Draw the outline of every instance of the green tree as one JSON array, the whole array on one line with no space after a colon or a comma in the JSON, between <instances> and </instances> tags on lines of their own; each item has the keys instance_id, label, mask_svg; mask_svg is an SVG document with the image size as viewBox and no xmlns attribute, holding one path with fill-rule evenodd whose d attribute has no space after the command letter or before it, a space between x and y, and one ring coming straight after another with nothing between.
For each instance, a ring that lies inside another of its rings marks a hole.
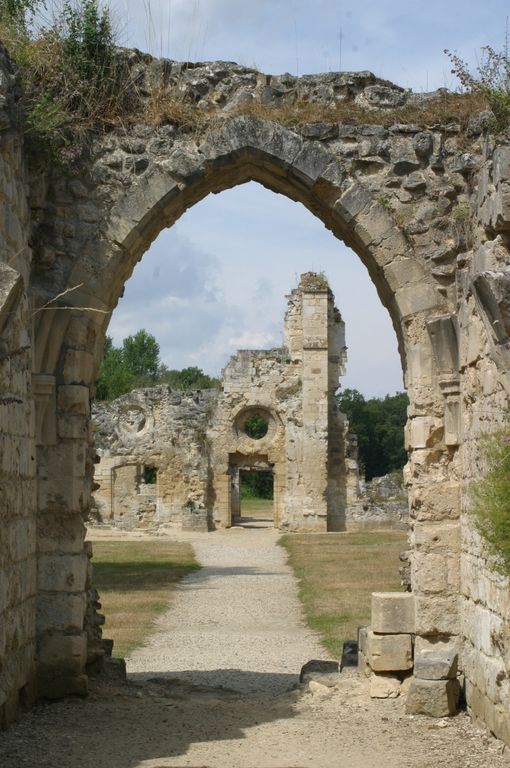
<instances>
[{"instance_id":1,"label":"green tree","mask_svg":"<svg viewBox=\"0 0 510 768\"><path fill-rule=\"evenodd\" d=\"M39 6L46 8L46 3L42 0L0 0L0 17L4 12L13 20L24 24L27 15L32 16Z\"/></svg>"},{"instance_id":2,"label":"green tree","mask_svg":"<svg viewBox=\"0 0 510 768\"><path fill-rule=\"evenodd\" d=\"M169 370L162 364L159 371L158 380L162 383L167 383L172 389L183 390L220 388L220 381L216 378L211 377L203 372L203 370L197 367L189 367L179 370L173 369Z\"/></svg>"},{"instance_id":3,"label":"green tree","mask_svg":"<svg viewBox=\"0 0 510 768\"><path fill-rule=\"evenodd\" d=\"M81 79L88 82L95 81L100 87L104 87L106 83L111 84L108 76L112 66L115 41L110 10L106 7L101 8L98 0L80 0L76 2L65 0L62 13L64 24L64 54L68 61L72 71Z\"/></svg>"},{"instance_id":4,"label":"green tree","mask_svg":"<svg viewBox=\"0 0 510 768\"><path fill-rule=\"evenodd\" d=\"M98 379L96 383L96 398L99 400L112 400L132 390L136 385L136 378L130 370L126 366L122 349L114 347L112 338L107 336L105 342L103 357Z\"/></svg>"},{"instance_id":5,"label":"green tree","mask_svg":"<svg viewBox=\"0 0 510 768\"><path fill-rule=\"evenodd\" d=\"M160 362L159 358L160 348L154 336L141 328L136 334L129 336L123 340L122 351L124 364L129 372L136 378L138 386L144 385L150 385L156 383L159 376Z\"/></svg>"},{"instance_id":6,"label":"green tree","mask_svg":"<svg viewBox=\"0 0 510 768\"><path fill-rule=\"evenodd\" d=\"M407 416L408 396L402 392L380 398L365 399L356 389L347 389L336 397L339 409L347 415L351 428L358 438L359 458L367 480L402 468L407 460L404 444L404 428Z\"/></svg>"}]
</instances>

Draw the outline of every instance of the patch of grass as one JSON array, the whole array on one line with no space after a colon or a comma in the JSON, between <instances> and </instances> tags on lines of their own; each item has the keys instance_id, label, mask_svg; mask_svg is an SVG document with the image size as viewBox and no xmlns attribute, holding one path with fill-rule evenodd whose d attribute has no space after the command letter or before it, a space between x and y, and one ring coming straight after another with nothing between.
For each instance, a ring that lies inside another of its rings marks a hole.
<instances>
[{"instance_id":1,"label":"patch of grass","mask_svg":"<svg viewBox=\"0 0 510 768\"><path fill-rule=\"evenodd\" d=\"M152 631L155 618L166 608L176 585L182 577L199 569L199 565L195 559L192 547L186 543L167 541L100 541L93 541L94 584L99 592L103 611L106 617L104 636L114 640L114 655L125 656L141 645Z\"/></svg>"},{"instance_id":2,"label":"patch of grass","mask_svg":"<svg viewBox=\"0 0 510 768\"><path fill-rule=\"evenodd\" d=\"M290 126L300 125L310 122L338 122L349 125L373 124L388 127L397 123L408 124L415 123L420 126L443 125L459 123L461 130L465 130L472 116L489 107L485 93L453 93L445 92L438 96L420 104L410 104L400 108L390 109L369 109L349 101L341 101L332 106L300 100L286 102L279 106L266 106L259 102L248 102L239 106L235 114L251 114Z\"/></svg>"},{"instance_id":3,"label":"patch of grass","mask_svg":"<svg viewBox=\"0 0 510 768\"><path fill-rule=\"evenodd\" d=\"M257 517L268 518L273 517L274 511L274 503L272 499L250 498L245 498L241 500L241 511L242 517Z\"/></svg>"},{"instance_id":4,"label":"patch of grass","mask_svg":"<svg viewBox=\"0 0 510 768\"><path fill-rule=\"evenodd\" d=\"M278 541L288 552L288 560L299 582L299 593L309 626L320 634L323 646L336 658L340 658L344 640L356 639L357 627L370 623L371 592L376 591L401 591L398 569L400 552L405 549L407 540L405 533L396 531L377 531L319 534L286 534Z\"/></svg>"}]
</instances>

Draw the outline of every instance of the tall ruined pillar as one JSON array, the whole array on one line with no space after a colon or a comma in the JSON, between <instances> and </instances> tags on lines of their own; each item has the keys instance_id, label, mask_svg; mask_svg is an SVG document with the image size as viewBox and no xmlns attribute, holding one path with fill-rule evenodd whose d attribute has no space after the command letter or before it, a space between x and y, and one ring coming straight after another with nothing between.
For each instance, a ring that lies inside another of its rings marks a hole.
<instances>
[{"instance_id":1,"label":"tall ruined pillar","mask_svg":"<svg viewBox=\"0 0 510 768\"><path fill-rule=\"evenodd\" d=\"M303 337L302 378L303 458L304 514L313 514L311 528L318 530L327 530L328 404L329 373L328 368L328 307L330 292L326 282L315 276L303 275L300 285L302 289L302 323Z\"/></svg>"},{"instance_id":2,"label":"tall ruined pillar","mask_svg":"<svg viewBox=\"0 0 510 768\"><path fill-rule=\"evenodd\" d=\"M294 512L295 530L343 530L345 526L345 468L344 427L334 399L339 377L344 372L345 356L345 327L339 312L334 305L334 298L326 279L321 275L310 272L302 275L299 286L290 294L285 324L285 344L291 363L301 370L301 424L296 429L287 424L288 498L286 502L299 512L299 523Z\"/></svg>"}]
</instances>

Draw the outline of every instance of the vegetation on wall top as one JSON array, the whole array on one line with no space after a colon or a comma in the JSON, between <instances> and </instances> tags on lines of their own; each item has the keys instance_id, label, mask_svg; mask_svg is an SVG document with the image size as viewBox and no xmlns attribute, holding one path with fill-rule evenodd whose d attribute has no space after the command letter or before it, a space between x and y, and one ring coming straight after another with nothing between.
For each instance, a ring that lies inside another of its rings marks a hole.
<instances>
[{"instance_id":1,"label":"vegetation on wall top","mask_svg":"<svg viewBox=\"0 0 510 768\"><path fill-rule=\"evenodd\" d=\"M51 156L72 165L83 155L88 139L98 132L139 121L172 124L185 131L201 132L222 113L216 108L197 109L193 99L168 84L162 70L161 83L153 82L148 90L140 80L140 72L133 60L118 44L110 7L99 0L57 0L51 3L52 15L48 22L41 24L35 13L46 8L44 0L0 0L0 37L17 65L23 92L22 99L26 132L39 146L48 149ZM438 92L437 97L391 109L366 108L350 100L325 104L296 95L268 105L257 99L240 102L228 115L251 114L275 120L284 125L297 125L317 121L389 125L396 123L415 123L419 125L458 123L465 128L472 116L483 110L491 110L487 127L502 130L510 123L509 66L507 51L500 53L487 46L482 64L473 76L458 54L447 52L462 87L460 93Z\"/></svg>"}]
</instances>

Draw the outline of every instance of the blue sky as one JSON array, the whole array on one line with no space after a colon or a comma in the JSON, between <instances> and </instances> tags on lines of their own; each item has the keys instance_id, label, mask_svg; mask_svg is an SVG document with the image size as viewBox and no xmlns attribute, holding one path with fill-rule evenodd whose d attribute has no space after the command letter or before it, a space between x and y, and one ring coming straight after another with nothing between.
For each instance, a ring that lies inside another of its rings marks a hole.
<instances>
[{"instance_id":1,"label":"blue sky","mask_svg":"<svg viewBox=\"0 0 510 768\"><path fill-rule=\"evenodd\" d=\"M109 326L116 343L142 326L154 334L160 343L162 360L173 369L195 364L214 375L237 347L268 347L280 344L286 293L296 285L300 273L312 269L326 272L347 325L348 373L341 385L355 387L370 397L402 389L402 376L394 331L360 260L302 206L252 183L207 198L186 213L172 229L164 230L136 268ZM496 0L483 3L430 0L426 3L409 0L350 2L287 0L113 0L122 43L178 60L230 60L271 73L303 74L341 70L367 70L415 91L457 86L443 48L455 49L474 66L482 45L489 43L500 49L504 44L507 4Z\"/></svg>"}]
</instances>

